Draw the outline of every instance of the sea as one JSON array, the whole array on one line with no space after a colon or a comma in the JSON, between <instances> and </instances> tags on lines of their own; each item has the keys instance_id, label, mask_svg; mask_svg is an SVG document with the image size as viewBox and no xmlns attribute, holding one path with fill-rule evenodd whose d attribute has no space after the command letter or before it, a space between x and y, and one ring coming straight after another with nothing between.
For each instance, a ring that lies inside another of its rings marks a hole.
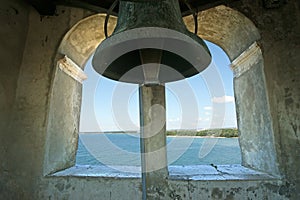
<instances>
[{"instance_id":1,"label":"sea","mask_svg":"<svg viewBox=\"0 0 300 200\"><path fill-rule=\"evenodd\" d=\"M140 141L139 134L133 133L100 133L85 133L79 135L78 149L76 157L76 164L81 165L111 165L134 166L141 166ZM167 153L168 165L179 165L183 166L190 165L212 164L216 165L239 164L241 163L241 152L238 140L238 138L212 138L188 136L167 136Z\"/></svg>"}]
</instances>

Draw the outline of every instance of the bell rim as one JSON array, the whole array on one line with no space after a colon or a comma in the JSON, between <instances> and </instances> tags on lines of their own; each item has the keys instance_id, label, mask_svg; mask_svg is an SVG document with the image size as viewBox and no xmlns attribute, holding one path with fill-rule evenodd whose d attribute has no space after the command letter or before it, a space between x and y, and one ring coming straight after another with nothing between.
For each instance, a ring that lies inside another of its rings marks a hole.
<instances>
[{"instance_id":1,"label":"bell rim","mask_svg":"<svg viewBox=\"0 0 300 200\"><path fill-rule=\"evenodd\" d=\"M197 41L189 34L185 34L175 30L165 28L157 27L144 27L127 30L113 35L107 38L100 43L97 48L94 54L92 61L92 65L96 72L102 75L104 74L105 71L113 61L126 53L131 51L146 48L155 48L170 51L182 57L191 62L190 62L198 72L190 75L179 78L177 80L181 80L195 75L201 72L207 68L211 62L211 55L205 43L203 42L205 46ZM106 77L118 81L130 83L136 83L141 84L141 81L123 81L117 78L113 78L104 75ZM176 80L168 81L166 82L172 82ZM194 58L199 56L202 58ZM111 50L115 47L114 51ZM200 37L198 38L203 41ZM101 65L98 63L102 63ZM197 35L194 36L198 37Z\"/></svg>"}]
</instances>

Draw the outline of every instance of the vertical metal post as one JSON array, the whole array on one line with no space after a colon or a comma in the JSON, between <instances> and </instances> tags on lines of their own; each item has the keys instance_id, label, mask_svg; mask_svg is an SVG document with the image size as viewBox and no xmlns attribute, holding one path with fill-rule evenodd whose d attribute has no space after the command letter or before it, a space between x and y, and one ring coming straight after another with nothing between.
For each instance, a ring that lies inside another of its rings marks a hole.
<instances>
[{"instance_id":1,"label":"vertical metal post","mask_svg":"<svg viewBox=\"0 0 300 200\"><path fill-rule=\"evenodd\" d=\"M143 128L144 125L143 104L142 100L143 98L142 92L143 93L142 87L144 86L140 85L139 88L139 100L140 118L140 140L141 164L142 182L142 200L146 200L146 185L145 166L145 149Z\"/></svg>"},{"instance_id":2,"label":"vertical metal post","mask_svg":"<svg viewBox=\"0 0 300 200\"><path fill-rule=\"evenodd\" d=\"M143 200L147 199L164 198L167 194L169 190L167 181L168 175L167 161L166 140L166 121L165 98L165 87L162 85L141 85L139 88L140 121L140 135L141 133L140 142L141 150L142 184Z\"/></svg>"}]
</instances>

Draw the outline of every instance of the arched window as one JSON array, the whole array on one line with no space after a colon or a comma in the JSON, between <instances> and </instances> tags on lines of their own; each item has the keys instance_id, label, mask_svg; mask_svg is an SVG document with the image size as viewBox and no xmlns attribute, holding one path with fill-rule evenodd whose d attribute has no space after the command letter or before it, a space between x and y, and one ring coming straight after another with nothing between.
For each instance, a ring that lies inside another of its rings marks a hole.
<instances>
[{"instance_id":1,"label":"arched window","mask_svg":"<svg viewBox=\"0 0 300 200\"><path fill-rule=\"evenodd\" d=\"M80 122L80 132L76 163L82 165L95 165L122 166L140 166L141 161L140 159L139 136L139 126L138 89L138 85L132 84L122 83L108 79L95 72L91 65L91 59L86 63L85 72L88 74L89 78L83 85L83 91L82 106Z\"/></svg>"},{"instance_id":2,"label":"arched window","mask_svg":"<svg viewBox=\"0 0 300 200\"><path fill-rule=\"evenodd\" d=\"M175 165L223 164L241 164L241 159L240 150L237 138L219 138L222 137L228 137L237 136L237 130L233 86L233 75L230 68L230 61L222 49L213 44L208 42L209 47L212 53L213 60L210 66L202 73L187 79L166 84L167 136L168 165ZM80 165L140 166L141 162L140 158L139 125L138 85L116 82L101 76L94 71L91 65L91 59L86 63L85 72L89 78L83 83L83 92L80 122L80 138L78 146L77 157L76 163Z\"/></svg>"},{"instance_id":3,"label":"arched window","mask_svg":"<svg viewBox=\"0 0 300 200\"><path fill-rule=\"evenodd\" d=\"M238 138L233 86L233 75L230 67L230 62L227 56L223 50L213 43L207 42L209 48L212 54L213 61L208 68L201 73L188 79L172 83L167 83L166 87L168 91L166 96L167 122L167 134L175 136L168 139L174 143L169 142L168 155L169 164L174 165L188 165L211 164L241 164L241 158Z\"/></svg>"}]
</instances>

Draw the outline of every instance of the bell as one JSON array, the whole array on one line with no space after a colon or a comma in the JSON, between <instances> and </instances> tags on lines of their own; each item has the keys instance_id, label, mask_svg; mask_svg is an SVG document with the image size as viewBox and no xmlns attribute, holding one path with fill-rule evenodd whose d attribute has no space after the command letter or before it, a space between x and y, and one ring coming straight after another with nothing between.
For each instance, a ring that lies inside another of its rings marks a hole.
<instances>
[{"instance_id":1,"label":"bell","mask_svg":"<svg viewBox=\"0 0 300 200\"><path fill-rule=\"evenodd\" d=\"M156 0L130 1L120 0L117 24L112 35L103 41L97 48L92 61L93 68L100 74L106 77L117 81L142 84L161 84L182 79L187 78L199 73L208 67L211 61L211 55L206 45L201 38L187 30L182 19L178 0Z\"/></svg>"}]
</instances>

